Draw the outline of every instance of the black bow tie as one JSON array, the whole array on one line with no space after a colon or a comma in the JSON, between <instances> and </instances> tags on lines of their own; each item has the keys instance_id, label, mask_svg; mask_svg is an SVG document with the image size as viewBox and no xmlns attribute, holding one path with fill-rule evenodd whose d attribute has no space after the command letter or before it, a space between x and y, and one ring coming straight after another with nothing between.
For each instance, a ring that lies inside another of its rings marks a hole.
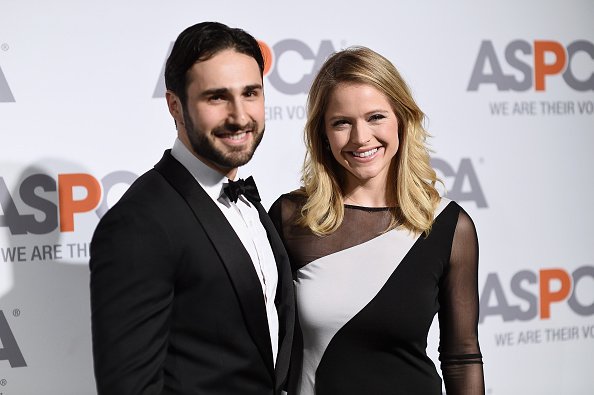
<instances>
[{"instance_id":1,"label":"black bow tie","mask_svg":"<svg viewBox=\"0 0 594 395\"><path fill-rule=\"evenodd\" d=\"M254 180L252 175L245 180L241 179L234 181L229 180L228 185L224 188L224 192L232 202L237 202L239 195L244 195L250 202L259 201L261 200Z\"/></svg>"}]
</instances>

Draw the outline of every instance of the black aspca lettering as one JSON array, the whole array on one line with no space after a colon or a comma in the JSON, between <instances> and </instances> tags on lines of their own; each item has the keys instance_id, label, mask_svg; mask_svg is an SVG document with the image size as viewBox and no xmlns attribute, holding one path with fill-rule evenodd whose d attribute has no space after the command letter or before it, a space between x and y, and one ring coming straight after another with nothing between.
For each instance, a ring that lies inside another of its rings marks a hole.
<instances>
[{"instance_id":1,"label":"black aspca lettering","mask_svg":"<svg viewBox=\"0 0 594 395\"><path fill-rule=\"evenodd\" d=\"M0 102L15 102L15 100L4 74L1 68L0 69Z\"/></svg>"},{"instance_id":2,"label":"black aspca lettering","mask_svg":"<svg viewBox=\"0 0 594 395\"><path fill-rule=\"evenodd\" d=\"M0 205L4 214L0 216L0 227L8 227L13 235L30 233L35 234L46 234L57 228L58 224L58 209L55 203L37 194L40 188L44 192L57 192L57 186L56 181L47 175L43 174L36 174L29 177L23 181L19 189L19 193L23 202L29 206L40 211L45 215L43 221L38 221L33 214L20 214L17 209L4 180L0 176Z\"/></svg>"},{"instance_id":3,"label":"black aspca lettering","mask_svg":"<svg viewBox=\"0 0 594 395\"><path fill-rule=\"evenodd\" d=\"M436 170L442 173L445 178L453 178L453 182L447 192L447 197L459 202L464 201L474 201L478 208L487 208L488 206L480 183L470 158L462 158L456 171L449 163L442 159L436 158L431 158L431 164ZM463 189L465 185L469 186L464 192Z\"/></svg>"},{"instance_id":4,"label":"black aspca lettering","mask_svg":"<svg viewBox=\"0 0 594 395\"><path fill-rule=\"evenodd\" d=\"M326 39L321 41L317 50L313 49L306 43L296 39L285 39L278 42L270 48L266 44L261 42L260 45L265 45L271 53L273 60L271 68L265 75L272 86L281 93L288 95L306 94L315 76L328 56L335 52L335 48L331 41ZM292 78L288 78L279 70L279 64L283 64L280 68L285 68L284 63L279 60L288 54L296 59L301 59L306 64L311 62L311 66L304 66L300 79L292 82ZM165 96L166 89L164 75L166 64L165 58L152 98L160 98ZM174 44L172 42L167 53L167 58L171 52Z\"/></svg>"},{"instance_id":5,"label":"black aspca lettering","mask_svg":"<svg viewBox=\"0 0 594 395\"><path fill-rule=\"evenodd\" d=\"M166 88L165 83L164 75L166 66L166 61L170 54L173 48L174 43L172 42L171 42L166 55L164 63L163 63L161 71L153 94L153 98L158 98L165 97Z\"/></svg>"},{"instance_id":6,"label":"black aspca lettering","mask_svg":"<svg viewBox=\"0 0 594 395\"><path fill-rule=\"evenodd\" d=\"M272 48L275 60L274 65L268 76L268 80L273 87L280 92L288 95L307 94L315 76L328 56L335 52L335 48L330 40L322 40L317 51L315 51L302 41L295 39L285 39L275 44ZM280 59L285 53L291 53L301 58L305 61L313 61L313 65L310 71L305 70L301 78L297 82L287 81L279 69Z\"/></svg>"},{"instance_id":7,"label":"black aspca lettering","mask_svg":"<svg viewBox=\"0 0 594 395\"><path fill-rule=\"evenodd\" d=\"M131 185L138 175L128 171L116 171L106 175L99 181L94 176L84 173L58 174L59 183L47 174L33 174L23 179L13 193L15 197L18 196L23 204L22 208L26 211L31 208L41 212L43 216L21 213L2 176L0 176L0 213L0 227L8 227L12 235L33 234L47 234L60 227L60 232L67 232L74 231L74 215L94 210L99 219L109 208L107 197L111 189L118 184ZM88 195L83 199L75 199L73 191L76 187L85 189Z\"/></svg>"},{"instance_id":8,"label":"black aspca lettering","mask_svg":"<svg viewBox=\"0 0 594 395\"><path fill-rule=\"evenodd\" d=\"M551 315L551 305L565 302L571 311L580 316L589 317L594 315L594 303L588 302L578 299L582 287L588 287L588 281L594 280L594 266L582 266L570 273L561 268L541 269L537 271L522 270L514 274L509 281L509 288L503 286L498 273L489 273L480 294L480 308L479 323L483 323L486 317L493 316L499 316L504 322L517 321L527 321L535 319L549 319ZM521 303L510 302L509 296Z\"/></svg>"},{"instance_id":9,"label":"black aspca lettering","mask_svg":"<svg viewBox=\"0 0 594 395\"><path fill-rule=\"evenodd\" d=\"M584 92L594 90L594 71L586 78L575 74L571 64L577 54L594 59L594 43L584 40L577 40L565 46L558 42L547 40L537 40L533 42L522 40L514 40L508 43L504 52L504 58L499 57L491 40L484 40L481 44L467 89L469 91L477 91L482 84L493 84L498 91L526 91L532 88L536 91L546 91L546 77L559 74L568 86L574 90ZM502 65L514 69L513 73L506 74ZM552 56L553 62L547 59Z\"/></svg>"},{"instance_id":10,"label":"black aspca lettering","mask_svg":"<svg viewBox=\"0 0 594 395\"><path fill-rule=\"evenodd\" d=\"M0 348L0 361L7 360L12 368L19 367L26 367L27 365L20 349L2 310L0 310L0 343L2 344L2 348Z\"/></svg>"}]
</instances>

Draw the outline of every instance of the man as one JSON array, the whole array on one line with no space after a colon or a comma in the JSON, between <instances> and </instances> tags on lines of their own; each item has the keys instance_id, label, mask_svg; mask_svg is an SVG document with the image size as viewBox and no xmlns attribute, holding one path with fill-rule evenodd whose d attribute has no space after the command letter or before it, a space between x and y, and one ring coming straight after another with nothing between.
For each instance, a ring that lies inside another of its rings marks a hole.
<instances>
[{"instance_id":1,"label":"man","mask_svg":"<svg viewBox=\"0 0 594 395\"><path fill-rule=\"evenodd\" d=\"M238 168L250 160L264 132L263 58L256 40L244 31L213 22L205 22L190 27L180 34L167 61L165 73L167 105L177 127L177 140L155 167L140 177L99 223L92 240L90 261L93 349L96 382L99 394L114 395L147 394L278 394L286 377L293 333L294 313L292 282L286 252L252 185L243 189L230 181L238 178Z\"/></svg>"}]
</instances>

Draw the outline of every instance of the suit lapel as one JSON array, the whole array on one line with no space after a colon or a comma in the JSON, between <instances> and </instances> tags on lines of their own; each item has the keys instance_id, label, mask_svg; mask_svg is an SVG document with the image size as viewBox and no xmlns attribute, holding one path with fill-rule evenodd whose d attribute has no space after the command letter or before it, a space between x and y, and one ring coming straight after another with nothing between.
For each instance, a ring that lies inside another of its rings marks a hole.
<instances>
[{"instance_id":1,"label":"suit lapel","mask_svg":"<svg viewBox=\"0 0 594 395\"><path fill-rule=\"evenodd\" d=\"M259 280L251 262L251 258L233 229L220 210L187 170L187 169L171 156L168 149L159 163L155 167L186 201L206 233L224 265L234 287L241 307L246 325L271 374L274 374L271 345L263 294Z\"/></svg>"},{"instance_id":2,"label":"suit lapel","mask_svg":"<svg viewBox=\"0 0 594 395\"><path fill-rule=\"evenodd\" d=\"M278 276L277 295L276 293L275 302L279 318L279 345L275 369L276 373L277 385L284 383L288 370L293 336L295 315L294 288L288 256L281 239L276 230L272 221L263 207L259 202L253 202L254 206L258 209L260 220L266 230L274 255L277 266Z\"/></svg>"}]
</instances>

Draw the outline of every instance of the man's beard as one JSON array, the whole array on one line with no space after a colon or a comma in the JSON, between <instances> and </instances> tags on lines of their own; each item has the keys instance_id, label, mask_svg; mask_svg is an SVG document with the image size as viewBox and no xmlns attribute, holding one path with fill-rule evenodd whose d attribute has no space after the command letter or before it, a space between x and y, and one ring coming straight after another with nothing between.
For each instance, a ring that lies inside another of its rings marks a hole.
<instances>
[{"instance_id":1,"label":"man's beard","mask_svg":"<svg viewBox=\"0 0 594 395\"><path fill-rule=\"evenodd\" d=\"M258 125L256 122L252 122L243 130L250 130L253 135L252 146L247 150L243 147L230 147L224 152L215 147L209 138L203 133L197 132L191 119L187 114L185 110L183 114L186 132L193 150L198 155L222 168L229 169L237 168L246 164L250 161L256 149L260 143L263 137L264 127L259 134L257 129ZM239 130L239 126L230 124L226 124L212 130L211 133L215 135L222 133L229 133Z\"/></svg>"}]
</instances>

